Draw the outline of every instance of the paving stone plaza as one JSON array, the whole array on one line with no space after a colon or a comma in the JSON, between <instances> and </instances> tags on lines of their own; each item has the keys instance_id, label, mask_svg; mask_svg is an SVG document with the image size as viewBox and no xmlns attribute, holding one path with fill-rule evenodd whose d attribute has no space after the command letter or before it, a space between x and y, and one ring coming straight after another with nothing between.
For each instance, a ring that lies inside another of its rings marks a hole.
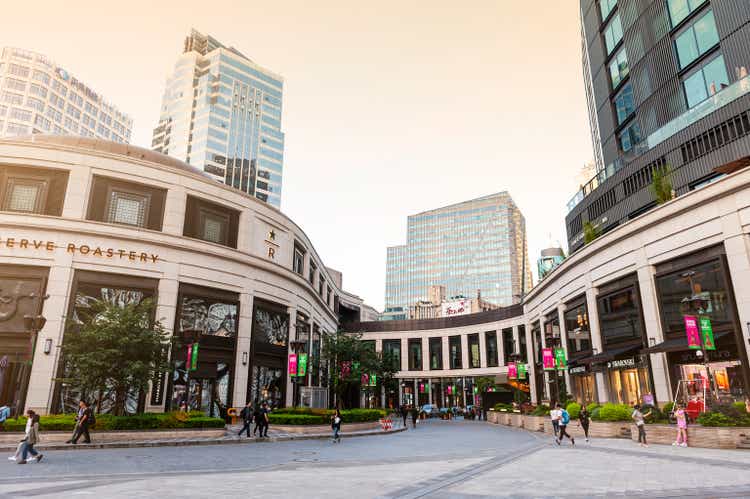
<instances>
[{"instance_id":1,"label":"paving stone plaza","mask_svg":"<svg viewBox=\"0 0 750 499\"><path fill-rule=\"evenodd\" d=\"M627 440L595 440L588 444L580 437L574 446L556 446L548 436L479 422L429 421L399 434L343 439L341 445L319 440L204 446L96 450L52 451L45 453L44 466L33 463L26 466L4 465L0 466L0 497L143 497L255 497L398 498L571 497L750 497L750 476L745 472L750 464L750 452L653 446L643 449ZM581 432L573 426L573 436Z\"/></svg>"}]
</instances>

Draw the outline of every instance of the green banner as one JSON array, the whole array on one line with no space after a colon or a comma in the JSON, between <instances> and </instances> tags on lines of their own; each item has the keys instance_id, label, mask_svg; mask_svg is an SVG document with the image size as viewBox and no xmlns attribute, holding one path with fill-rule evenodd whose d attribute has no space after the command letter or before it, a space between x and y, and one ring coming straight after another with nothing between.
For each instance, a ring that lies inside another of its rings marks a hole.
<instances>
[{"instance_id":1,"label":"green banner","mask_svg":"<svg viewBox=\"0 0 750 499\"><path fill-rule=\"evenodd\" d=\"M527 365L524 363L521 363L517 364L517 379L519 380L526 379L527 369Z\"/></svg>"},{"instance_id":2,"label":"green banner","mask_svg":"<svg viewBox=\"0 0 750 499\"><path fill-rule=\"evenodd\" d=\"M710 319L707 317L700 317L699 319L701 336L703 345L705 350L716 350L716 347Z\"/></svg>"},{"instance_id":3,"label":"green banner","mask_svg":"<svg viewBox=\"0 0 750 499\"><path fill-rule=\"evenodd\" d=\"M563 370L567 369L567 361L564 348L555 348L555 359L556 369Z\"/></svg>"},{"instance_id":4,"label":"green banner","mask_svg":"<svg viewBox=\"0 0 750 499\"><path fill-rule=\"evenodd\" d=\"M355 375L360 373L359 372L360 366L360 362L357 361L353 361L352 364L352 370Z\"/></svg>"},{"instance_id":5,"label":"green banner","mask_svg":"<svg viewBox=\"0 0 750 499\"><path fill-rule=\"evenodd\" d=\"M377 381L376 374L371 374L369 378L369 386L375 387L376 385L377 387Z\"/></svg>"},{"instance_id":6,"label":"green banner","mask_svg":"<svg viewBox=\"0 0 750 499\"><path fill-rule=\"evenodd\" d=\"M193 371L197 370L198 364L199 344L197 343L193 343L192 347L191 362L190 370Z\"/></svg>"},{"instance_id":7,"label":"green banner","mask_svg":"<svg viewBox=\"0 0 750 499\"><path fill-rule=\"evenodd\" d=\"M297 376L305 376L306 372L308 356L306 353L301 353L298 355L297 366Z\"/></svg>"}]
</instances>

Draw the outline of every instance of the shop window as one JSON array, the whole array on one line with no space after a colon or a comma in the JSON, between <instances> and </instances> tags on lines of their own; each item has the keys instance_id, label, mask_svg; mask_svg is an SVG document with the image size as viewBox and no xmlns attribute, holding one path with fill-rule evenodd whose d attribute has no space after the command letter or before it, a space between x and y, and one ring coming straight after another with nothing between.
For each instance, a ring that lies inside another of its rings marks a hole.
<instances>
[{"instance_id":1,"label":"shop window","mask_svg":"<svg viewBox=\"0 0 750 499\"><path fill-rule=\"evenodd\" d=\"M485 332L486 353L487 359L487 367L494 367L498 366L498 354L497 331L491 331L489 332Z\"/></svg>"},{"instance_id":2,"label":"shop window","mask_svg":"<svg viewBox=\"0 0 750 499\"><path fill-rule=\"evenodd\" d=\"M157 230L161 230L163 221L164 206L166 198L166 189L159 189L141 184L95 175L93 179L87 219L109 223L126 225Z\"/></svg>"},{"instance_id":3,"label":"shop window","mask_svg":"<svg viewBox=\"0 0 750 499\"><path fill-rule=\"evenodd\" d=\"M462 359L461 336L450 336L449 339L449 361L450 369L462 369Z\"/></svg>"},{"instance_id":4,"label":"shop window","mask_svg":"<svg viewBox=\"0 0 750 499\"><path fill-rule=\"evenodd\" d=\"M443 370L442 343L442 338L437 338L430 338L429 341L430 369L433 370Z\"/></svg>"},{"instance_id":5,"label":"shop window","mask_svg":"<svg viewBox=\"0 0 750 499\"><path fill-rule=\"evenodd\" d=\"M720 259L717 258L711 261L700 263L656 277L656 283L663 328L665 335L682 338L685 334L684 315L706 316L711 320L712 327L715 332L725 331L733 329L733 307L726 284L728 279Z\"/></svg>"},{"instance_id":6,"label":"shop window","mask_svg":"<svg viewBox=\"0 0 750 499\"><path fill-rule=\"evenodd\" d=\"M502 331L503 351L503 360L505 366L510 362L511 356L514 352L514 340L512 332L512 328L507 328Z\"/></svg>"},{"instance_id":7,"label":"shop window","mask_svg":"<svg viewBox=\"0 0 750 499\"><path fill-rule=\"evenodd\" d=\"M640 305L636 284L598 297L598 309L602 338L605 345L610 345L625 342L642 338L642 329Z\"/></svg>"},{"instance_id":8,"label":"shop window","mask_svg":"<svg viewBox=\"0 0 750 499\"><path fill-rule=\"evenodd\" d=\"M187 196L184 235L210 242L236 248L239 222L239 211L192 196Z\"/></svg>"},{"instance_id":9,"label":"shop window","mask_svg":"<svg viewBox=\"0 0 750 499\"><path fill-rule=\"evenodd\" d=\"M293 258L293 271L300 275L304 275L304 264L306 252L300 244L295 241L294 247Z\"/></svg>"},{"instance_id":10,"label":"shop window","mask_svg":"<svg viewBox=\"0 0 750 499\"><path fill-rule=\"evenodd\" d=\"M467 340L469 352L469 358L470 368L480 368L481 366L479 334L472 334L467 336Z\"/></svg>"},{"instance_id":11,"label":"shop window","mask_svg":"<svg viewBox=\"0 0 750 499\"><path fill-rule=\"evenodd\" d=\"M40 214L57 216L61 215L68 178L68 171L34 168L0 167L0 180L2 187L0 191L0 205L4 211L9 211Z\"/></svg>"},{"instance_id":12,"label":"shop window","mask_svg":"<svg viewBox=\"0 0 750 499\"><path fill-rule=\"evenodd\" d=\"M325 281L322 276L319 279L319 284L318 291L320 296L321 296L322 298L325 285Z\"/></svg>"},{"instance_id":13,"label":"shop window","mask_svg":"<svg viewBox=\"0 0 750 499\"><path fill-rule=\"evenodd\" d=\"M417 338L418 339L408 339L408 349L409 353L408 364L409 370L415 371L419 371L423 369L422 360L422 343L421 339Z\"/></svg>"},{"instance_id":14,"label":"shop window","mask_svg":"<svg viewBox=\"0 0 750 499\"><path fill-rule=\"evenodd\" d=\"M317 270L317 267L313 261L311 260L310 264L309 273L309 283L314 284L315 275Z\"/></svg>"},{"instance_id":15,"label":"shop window","mask_svg":"<svg viewBox=\"0 0 750 499\"><path fill-rule=\"evenodd\" d=\"M401 371L401 340L396 339L394 340L383 340L382 345L383 353L393 361L393 366L395 371Z\"/></svg>"},{"instance_id":16,"label":"shop window","mask_svg":"<svg viewBox=\"0 0 750 499\"><path fill-rule=\"evenodd\" d=\"M564 316L568 350L569 355L579 352L586 352L592 349L590 329L585 297L581 297L583 298L567 304Z\"/></svg>"}]
</instances>

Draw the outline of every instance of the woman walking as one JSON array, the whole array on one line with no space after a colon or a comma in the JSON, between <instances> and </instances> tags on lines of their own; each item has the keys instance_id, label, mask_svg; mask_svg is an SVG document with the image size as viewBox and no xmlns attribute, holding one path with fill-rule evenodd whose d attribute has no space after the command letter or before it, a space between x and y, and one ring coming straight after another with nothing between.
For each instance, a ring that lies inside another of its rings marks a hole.
<instances>
[{"instance_id":1,"label":"woman walking","mask_svg":"<svg viewBox=\"0 0 750 499\"><path fill-rule=\"evenodd\" d=\"M331 419L332 423L333 437L333 443L340 443L340 436L339 431L340 433L341 425L342 421L341 414L337 407L334 414Z\"/></svg>"},{"instance_id":2,"label":"woman walking","mask_svg":"<svg viewBox=\"0 0 750 499\"><path fill-rule=\"evenodd\" d=\"M635 423L638 429L638 442L641 447L648 447L646 438L645 423L645 418L651 415L650 411L644 415L640 410L641 409L640 405L636 404L632 413L631 417Z\"/></svg>"},{"instance_id":3,"label":"woman walking","mask_svg":"<svg viewBox=\"0 0 750 499\"><path fill-rule=\"evenodd\" d=\"M586 442L589 442L589 432L590 418L590 414L587 409L586 405L582 405L578 416L579 422L580 427L583 428L584 433Z\"/></svg>"},{"instance_id":4,"label":"woman walking","mask_svg":"<svg viewBox=\"0 0 750 499\"><path fill-rule=\"evenodd\" d=\"M27 464L27 458L30 453L38 463L43 457L43 455L39 453L34 449L34 445L39 442L39 416L33 410L29 410L27 413L28 418L31 423L30 426L27 422L27 430L23 448L21 452L21 459L17 461L17 464Z\"/></svg>"},{"instance_id":5,"label":"woman walking","mask_svg":"<svg viewBox=\"0 0 750 499\"><path fill-rule=\"evenodd\" d=\"M676 419L677 425L677 436L676 441L671 445L676 446L687 447L687 416L685 411L681 404L677 403L675 407L674 415Z\"/></svg>"}]
</instances>

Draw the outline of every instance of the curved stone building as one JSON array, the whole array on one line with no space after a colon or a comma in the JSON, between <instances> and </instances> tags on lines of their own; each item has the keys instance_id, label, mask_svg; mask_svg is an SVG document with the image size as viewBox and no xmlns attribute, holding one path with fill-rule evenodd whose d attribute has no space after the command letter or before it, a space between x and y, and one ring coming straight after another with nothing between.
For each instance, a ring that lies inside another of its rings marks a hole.
<instances>
[{"instance_id":1,"label":"curved stone building","mask_svg":"<svg viewBox=\"0 0 750 499\"><path fill-rule=\"evenodd\" d=\"M0 401L44 412L68 411L78 395L54 379L64 377L66 366L61 362L59 346L65 341L65 317L75 318L96 299L122 304L150 298L157 302L156 315L167 329L188 343L199 342L198 362L190 372L185 371L186 350L172 352L178 368L155 379L149 393L130 393L129 410L159 411L187 404L213 415L224 415L227 407L242 405L248 400L267 399L277 406L299 403L327 405L325 375L319 362L322 335L337 331L341 298L348 318L356 318L362 300L341 290L341 274L327 269L307 236L292 220L270 205L212 179L187 164L155 152L122 144L90 138L38 136L0 140ZM294 390L287 374L287 357L294 340L309 357L309 371ZM41 314L48 320L38 334L32 362L29 324L23 316Z\"/></svg>"}]
</instances>

